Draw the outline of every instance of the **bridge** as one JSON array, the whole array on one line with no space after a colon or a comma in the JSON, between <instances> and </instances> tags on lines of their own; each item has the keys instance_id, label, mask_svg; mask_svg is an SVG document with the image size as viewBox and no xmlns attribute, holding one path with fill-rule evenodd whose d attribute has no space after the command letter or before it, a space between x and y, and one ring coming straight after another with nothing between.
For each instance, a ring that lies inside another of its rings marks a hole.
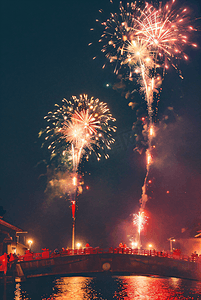
<instances>
[{"instance_id":1,"label":"bridge","mask_svg":"<svg viewBox=\"0 0 201 300\"><path fill-rule=\"evenodd\" d=\"M192 256L182 256L179 252L175 252L171 255L166 252L158 252L154 250L143 250L127 248L109 248L108 252L99 248L90 248L71 250L73 249L64 250L57 252L52 252L44 248L42 253L33 253L27 250L25 255L16 258L11 256L7 268L7 276L11 276L16 281L22 281L29 278L54 275L77 276L95 276L99 274L110 275L153 275L169 277L176 277L197 280L201 280L201 256L193 254Z\"/></svg>"}]
</instances>

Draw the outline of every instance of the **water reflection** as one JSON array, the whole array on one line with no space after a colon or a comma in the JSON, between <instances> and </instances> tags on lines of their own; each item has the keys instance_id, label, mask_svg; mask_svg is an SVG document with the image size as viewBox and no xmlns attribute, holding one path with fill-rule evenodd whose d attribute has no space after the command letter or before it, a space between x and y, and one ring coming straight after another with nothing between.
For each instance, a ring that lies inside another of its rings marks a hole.
<instances>
[{"instance_id":1,"label":"water reflection","mask_svg":"<svg viewBox=\"0 0 201 300\"><path fill-rule=\"evenodd\" d=\"M22 299L21 296L21 290L20 283L19 283L17 284L16 285L16 290L14 292L15 296L14 300L18 300Z\"/></svg>"},{"instance_id":2,"label":"water reflection","mask_svg":"<svg viewBox=\"0 0 201 300\"><path fill-rule=\"evenodd\" d=\"M201 299L201 282L197 282L193 281L174 278L166 278L139 276L103 276L91 277L71 277L49 278L39 278L27 280L26 282L16 284L12 293L10 292L7 296L7 300L36 300L40 299L45 300L65 300L69 299L78 300L93 299L108 300L113 299L117 300L146 299L156 300L157 299L161 300L166 299Z\"/></svg>"},{"instance_id":3,"label":"water reflection","mask_svg":"<svg viewBox=\"0 0 201 300\"><path fill-rule=\"evenodd\" d=\"M48 300L53 299L61 300L68 299L80 300L85 299L100 299L96 295L96 291L92 289L92 284L93 278L73 277L66 277L55 280L55 284L54 291L50 298L47 298ZM42 298L45 300L46 298Z\"/></svg>"},{"instance_id":4,"label":"water reflection","mask_svg":"<svg viewBox=\"0 0 201 300\"><path fill-rule=\"evenodd\" d=\"M198 296L199 294L201 297L201 282L196 282L174 278L159 278L140 276L134 277L120 277L123 285L122 289L118 291L118 295L116 292L116 299L120 300L121 299L127 300L134 299L154 299L152 300L158 299L162 300L169 299L199 299Z\"/></svg>"}]
</instances>

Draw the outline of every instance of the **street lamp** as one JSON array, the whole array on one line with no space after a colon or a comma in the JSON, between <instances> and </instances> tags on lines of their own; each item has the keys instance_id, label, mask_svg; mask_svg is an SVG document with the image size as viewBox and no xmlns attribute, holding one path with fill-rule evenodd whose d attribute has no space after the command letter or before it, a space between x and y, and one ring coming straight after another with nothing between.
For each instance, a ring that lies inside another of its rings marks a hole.
<instances>
[{"instance_id":1,"label":"street lamp","mask_svg":"<svg viewBox=\"0 0 201 300\"><path fill-rule=\"evenodd\" d=\"M148 245L149 249L153 248L152 244L150 244Z\"/></svg>"},{"instance_id":2,"label":"street lamp","mask_svg":"<svg viewBox=\"0 0 201 300\"><path fill-rule=\"evenodd\" d=\"M170 251L172 254L173 250L173 244L171 243L175 242L175 241L174 237L172 237L168 239L170 242Z\"/></svg>"},{"instance_id":3,"label":"street lamp","mask_svg":"<svg viewBox=\"0 0 201 300\"><path fill-rule=\"evenodd\" d=\"M31 246L33 242L32 240L28 240L29 249L31 252Z\"/></svg>"},{"instance_id":4,"label":"street lamp","mask_svg":"<svg viewBox=\"0 0 201 300\"><path fill-rule=\"evenodd\" d=\"M76 244L78 249L79 250L81 246L81 243L78 243Z\"/></svg>"}]
</instances>

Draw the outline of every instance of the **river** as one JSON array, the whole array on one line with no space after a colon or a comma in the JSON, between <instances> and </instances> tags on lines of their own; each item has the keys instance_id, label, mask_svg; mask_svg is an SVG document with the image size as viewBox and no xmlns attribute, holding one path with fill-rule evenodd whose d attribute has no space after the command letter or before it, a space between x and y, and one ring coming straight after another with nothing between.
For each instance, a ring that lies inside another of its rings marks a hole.
<instances>
[{"instance_id":1,"label":"river","mask_svg":"<svg viewBox=\"0 0 201 300\"><path fill-rule=\"evenodd\" d=\"M9 300L55 300L82 300L93 299L108 300L113 299L117 300L146 299L160 300L167 299L201 299L201 282L181 279L177 278L170 278L142 276L106 276L103 275L95 277L48 277L29 279L25 282L8 285L7 288L6 297L4 294L4 299Z\"/></svg>"}]
</instances>

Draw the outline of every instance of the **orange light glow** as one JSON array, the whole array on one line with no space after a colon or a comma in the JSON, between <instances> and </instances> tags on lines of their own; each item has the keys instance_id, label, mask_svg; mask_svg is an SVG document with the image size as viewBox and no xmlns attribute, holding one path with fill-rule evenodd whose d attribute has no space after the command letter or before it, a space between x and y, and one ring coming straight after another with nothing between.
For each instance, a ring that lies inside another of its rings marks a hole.
<instances>
[{"instance_id":1,"label":"orange light glow","mask_svg":"<svg viewBox=\"0 0 201 300\"><path fill-rule=\"evenodd\" d=\"M147 151L147 165L149 166L152 162L152 158L151 154Z\"/></svg>"},{"instance_id":2,"label":"orange light glow","mask_svg":"<svg viewBox=\"0 0 201 300\"><path fill-rule=\"evenodd\" d=\"M29 246L29 250L31 250L31 247L33 243L33 240L29 239L31 240L28 240L27 242Z\"/></svg>"},{"instance_id":3,"label":"orange light glow","mask_svg":"<svg viewBox=\"0 0 201 300\"><path fill-rule=\"evenodd\" d=\"M77 186L77 177L75 175L73 178L73 185L76 186Z\"/></svg>"},{"instance_id":4,"label":"orange light glow","mask_svg":"<svg viewBox=\"0 0 201 300\"><path fill-rule=\"evenodd\" d=\"M154 129L153 124L150 128L149 132L150 136L154 136Z\"/></svg>"}]
</instances>

